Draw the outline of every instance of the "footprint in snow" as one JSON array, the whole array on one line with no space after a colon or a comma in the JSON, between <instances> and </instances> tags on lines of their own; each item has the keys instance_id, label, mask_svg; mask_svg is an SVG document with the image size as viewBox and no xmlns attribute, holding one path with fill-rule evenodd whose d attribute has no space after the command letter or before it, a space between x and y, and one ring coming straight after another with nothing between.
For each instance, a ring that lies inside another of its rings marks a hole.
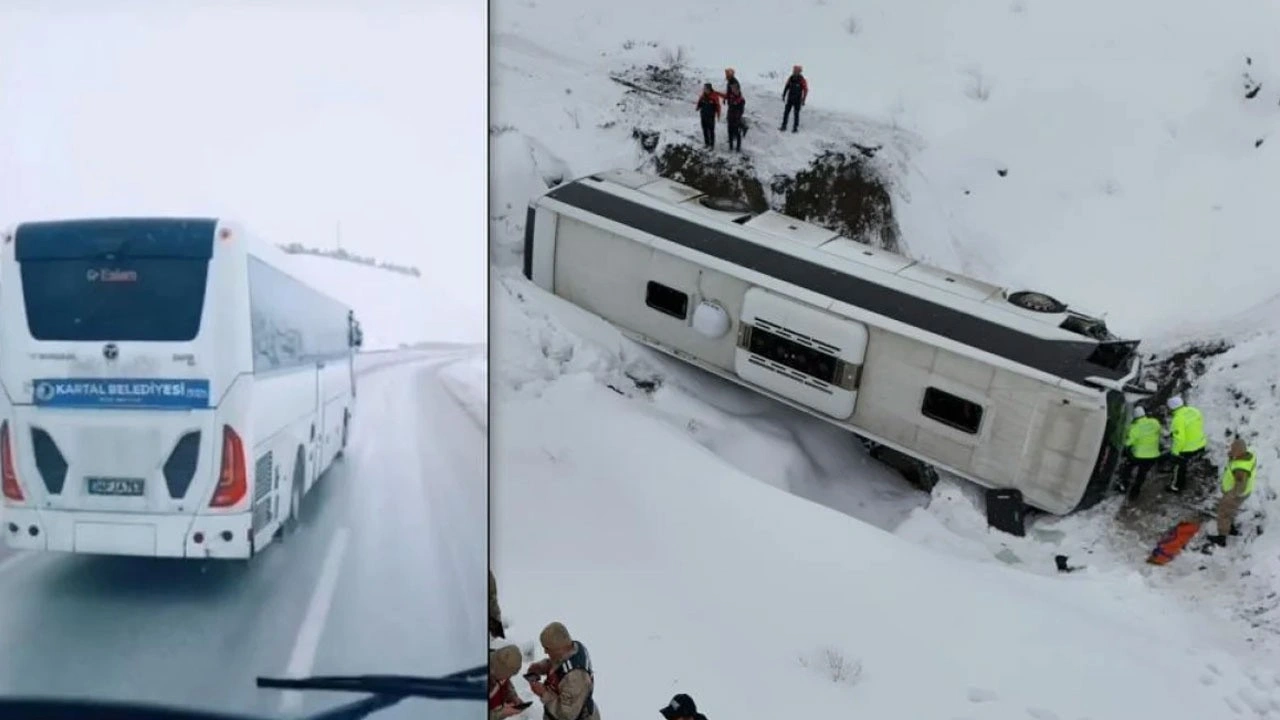
<instances>
[{"instance_id":1,"label":"footprint in snow","mask_svg":"<svg viewBox=\"0 0 1280 720\"><path fill-rule=\"evenodd\" d=\"M1217 677L1211 674L1206 673L1200 676L1200 681L1203 685L1208 686L1214 685L1217 681Z\"/></svg>"},{"instance_id":2,"label":"footprint in snow","mask_svg":"<svg viewBox=\"0 0 1280 720\"><path fill-rule=\"evenodd\" d=\"M1268 702L1268 698L1259 694L1251 689L1246 687L1239 690L1237 694L1242 701L1257 715L1263 716L1269 712Z\"/></svg>"},{"instance_id":3,"label":"footprint in snow","mask_svg":"<svg viewBox=\"0 0 1280 720\"><path fill-rule=\"evenodd\" d=\"M1222 676L1222 672L1215 663L1210 662L1206 666L1208 670L1218 677Z\"/></svg>"},{"instance_id":4,"label":"footprint in snow","mask_svg":"<svg viewBox=\"0 0 1280 720\"><path fill-rule=\"evenodd\" d=\"M1027 714L1036 720L1059 720L1059 716L1055 713L1049 710L1040 708L1027 708Z\"/></svg>"},{"instance_id":5,"label":"footprint in snow","mask_svg":"<svg viewBox=\"0 0 1280 720\"><path fill-rule=\"evenodd\" d=\"M1231 697L1227 696L1223 699L1229 707L1238 715L1243 715L1243 709L1240 703Z\"/></svg>"},{"instance_id":6,"label":"footprint in snow","mask_svg":"<svg viewBox=\"0 0 1280 720\"><path fill-rule=\"evenodd\" d=\"M998 695L993 691L980 688L975 688L971 687L968 691L968 699L972 702L976 703L991 702L998 699Z\"/></svg>"}]
</instances>

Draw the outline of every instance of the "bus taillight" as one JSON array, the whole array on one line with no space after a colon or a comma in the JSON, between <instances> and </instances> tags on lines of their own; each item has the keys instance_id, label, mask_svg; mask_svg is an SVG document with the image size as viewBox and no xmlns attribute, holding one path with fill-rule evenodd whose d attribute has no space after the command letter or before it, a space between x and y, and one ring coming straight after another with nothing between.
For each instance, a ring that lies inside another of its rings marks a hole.
<instances>
[{"instance_id":1,"label":"bus taillight","mask_svg":"<svg viewBox=\"0 0 1280 720\"><path fill-rule=\"evenodd\" d=\"M217 508L234 506L248 495L245 454L242 440L237 433L228 426L224 426L221 464L218 483L209 506Z\"/></svg>"},{"instance_id":2,"label":"bus taillight","mask_svg":"<svg viewBox=\"0 0 1280 720\"><path fill-rule=\"evenodd\" d=\"M0 473L2 480L3 493L6 499L20 502L24 500L24 494L18 481L14 463L8 422L4 421L0 426Z\"/></svg>"}]
</instances>

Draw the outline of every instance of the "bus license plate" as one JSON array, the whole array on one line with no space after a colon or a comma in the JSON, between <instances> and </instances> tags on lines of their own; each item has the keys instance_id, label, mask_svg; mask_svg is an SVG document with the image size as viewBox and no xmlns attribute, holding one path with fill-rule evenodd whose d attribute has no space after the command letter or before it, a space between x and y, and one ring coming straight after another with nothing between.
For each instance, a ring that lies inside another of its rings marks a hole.
<instances>
[{"instance_id":1,"label":"bus license plate","mask_svg":"<svg viewBox=\"0 0 1280 720\"><path fill-rule=\"evenodd\" d=\"M140 478L123 478L89 477L88 482L88 492L93 495L108 496L143 496L144 480Z\"/></svg>"}]
</instances>

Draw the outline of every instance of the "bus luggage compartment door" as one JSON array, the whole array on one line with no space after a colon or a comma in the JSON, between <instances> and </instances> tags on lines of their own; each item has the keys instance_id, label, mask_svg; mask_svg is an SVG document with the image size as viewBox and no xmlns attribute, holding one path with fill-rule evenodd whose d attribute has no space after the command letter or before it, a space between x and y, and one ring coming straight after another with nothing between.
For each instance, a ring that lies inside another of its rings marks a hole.
<instances>
[{"instance_id":1,"label":"bus luggage compartment door","mask_svg":"<svg viewBox=\"0 0 1280 720\"><path fill-rule=\"evenodd\" d=\"M745 295L735 355L735 372L742 379L837 419L847 419L854 413L868 338L868 330L862 323L834 315L760 288L750 288Z\"/></svg>"}]
</instances>

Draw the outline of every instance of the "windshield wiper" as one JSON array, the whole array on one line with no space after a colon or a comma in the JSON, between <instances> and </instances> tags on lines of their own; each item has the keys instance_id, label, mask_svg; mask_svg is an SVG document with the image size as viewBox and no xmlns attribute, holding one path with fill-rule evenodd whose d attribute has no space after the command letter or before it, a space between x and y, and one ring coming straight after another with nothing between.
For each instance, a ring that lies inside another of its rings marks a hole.
<instances>
[{"instance_id":1,"label":"windshield wiper","mask_svg":"<svg viewBox=\"0 0 1280 720\"><path fill-rule=\"evenodd\" d=\"M487 698L487 666L480 666L437 678L416 676L391 675L316 676L304 678L257 678L257 687L293 690L327 690L371 693L370 697L312 715L305 716L305 720L358 720L380 710L396 704L408 696L445 700L481 700Z\"/></svg>"}]
</instances>

